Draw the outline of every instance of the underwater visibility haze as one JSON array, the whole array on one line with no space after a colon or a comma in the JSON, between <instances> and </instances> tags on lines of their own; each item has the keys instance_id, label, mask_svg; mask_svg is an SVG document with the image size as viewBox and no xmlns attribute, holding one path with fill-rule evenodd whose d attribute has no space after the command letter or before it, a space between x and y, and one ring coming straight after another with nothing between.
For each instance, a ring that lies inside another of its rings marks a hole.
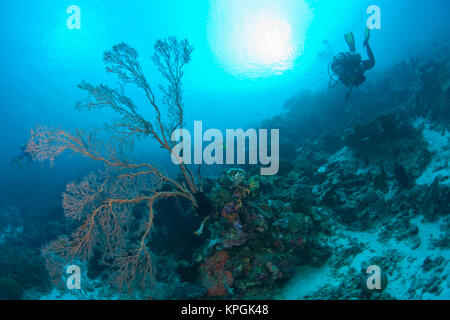
<instances>
[{"instance_id":1,"label":"underwater visibility haze","mask_svg":"<svg viewBox=\"0 0 450 320\"><path fill-rule=\"evenodd\" d=\"M1 178L0 191L0 300L164 299L391 300L446 300L450 298L450 40L449 1L445 0L265 0L155 1L20 0L3 2L0 11Z\"/></svg>"}]
</instances>

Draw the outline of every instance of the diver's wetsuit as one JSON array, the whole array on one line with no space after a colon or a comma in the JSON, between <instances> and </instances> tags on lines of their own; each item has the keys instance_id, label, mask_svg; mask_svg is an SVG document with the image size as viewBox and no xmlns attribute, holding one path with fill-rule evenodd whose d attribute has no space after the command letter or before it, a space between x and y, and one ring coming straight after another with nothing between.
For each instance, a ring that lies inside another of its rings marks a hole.
<instances>
[{"instance_id":1,"label":"diver's wetsuit","mask_svg":"<svg viewBox=\"0 0 450 320\"><path fill-rule=\"evenodd\" d=\"M350 88L357 87L363 83L366 79L364 73L368 70L374 67L375 63L374 55L368 43L365 44L369 60L361 60L361 56L353 51L341 54L341 56L336 59L340 60L340 64L341 68L335 70L340 79L343 84Z\"/></svg>"},{"instance_id":2,"label":"diver's wetsuit","mask_svg":"<svg viewBox=\"0 0 450 320\"><path fill-rule=\"evenodd\" d=\"M362 62L364 70L365 71L366 71L374 67L375 63L375 60L374 55L371 49L369 43L368 45L368 41L365 45L366 47L367 53L369 57L369 60L363 60Z\"/></svg>"},{"instance_id":3,"label":"diver's wetsuit","mask_svg":"<svg viewBox=\"0 0 450 320\"><path fill-rule=\"evenodd\" d=\"M330 78L328 84L331 89L341 82L350 89L349 90L346 95L346 99L350 98L352 88L357 87L363 83L366 79L364 73L368 70L374 67L375 63L374 55L369 44L370 30L366 28L364 45L366 48L369 60L362 60L361 55L356 52L355 43L353 33L348 33L344 36L349 48L349 52L342 52L335 56L329 67ZM338 79L333 78L336 75Z\"/></svg>"}]
</instances>

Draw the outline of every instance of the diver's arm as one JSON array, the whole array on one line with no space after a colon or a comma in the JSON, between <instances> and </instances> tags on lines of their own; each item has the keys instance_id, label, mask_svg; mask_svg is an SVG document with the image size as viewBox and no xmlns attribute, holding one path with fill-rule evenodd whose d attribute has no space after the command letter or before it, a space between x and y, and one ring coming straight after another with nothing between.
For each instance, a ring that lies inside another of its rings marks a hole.
<instances>
[{"instance_id":1,"label":"diver's arm","mask_svg":"<svg viewBox=\"0 0 450 320\"><path fill-rule=\"evenodd\" d=\"M369 55L369 60L364 60L362 61L365 71L370 69L374 67L375 64L375 60L374 55L368 43L369 42L365 43L365 48L366 46L368 57Z\"/></svg>"}]
</instances>

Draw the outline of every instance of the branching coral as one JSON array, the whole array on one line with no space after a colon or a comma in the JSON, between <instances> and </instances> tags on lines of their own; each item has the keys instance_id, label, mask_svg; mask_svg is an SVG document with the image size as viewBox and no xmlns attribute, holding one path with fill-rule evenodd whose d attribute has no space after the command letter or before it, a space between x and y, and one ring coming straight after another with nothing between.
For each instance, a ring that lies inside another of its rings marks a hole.
<instances>
[{"instance_id":1,"label":"branching coral","mask_svg":"<svg viewBox=\"0 0 450 320\"><path fill-rule=\"evenodd\" d=\"M75 259L88 260L93 257L94 250L101 251L101 262L115 270L113 281L120 287L133 288L138 282L146 288L153 281L152 262L148 241L153 225L154 213L154 203L161 199L177 197L189 200L193 207L197 207L196 195L199 190L193 174L179 159L179 167L185 182L180 182L165 175L150 163L133 163L128 160L124 151L129 142L137 138L152 137L161 148L171 153L174 144L170 141L170 134L183 126L182 84L183 68L190 60L193 49L187 40L179 41L174 37L164 40L158 40L154 47L153 61L162 75L168 82L167 87L160 86L163 93L163 102L167 107L166 113L161 109L154 93L143 73L136 50L123 43L115 46L103 55L107 71L117 75L120 80L120 88L114 89L102 84L95 86L83 81L78 87L88 93L87 98L77 104L77 109L97 109L110 108L118 114L119 118L107 127L121 138L103 144L92 135L78 131L74 134L60 129L51 129L43 126L31 131L31 137L27 145L27 150L34 159L42 162L48 160L52 163L58 156L67 151L101 162L105 165L105 170L97 174L90 174L79 183L69 183L63 197L63 205L66 216L79 222L78 228L69 236L62 237L46 245L42 251L47 262L50 273L56 282L60 282L60 275L65 264ZM124 94L124 87L130 83L142 90L154 112L153 122L147 120L138 112L138 108L129 97ZM145 202L147 209L146 214L138 217L132 213L134 206ZM138 223L139 228L131 228Z\"/></svg>"}]
</instances>

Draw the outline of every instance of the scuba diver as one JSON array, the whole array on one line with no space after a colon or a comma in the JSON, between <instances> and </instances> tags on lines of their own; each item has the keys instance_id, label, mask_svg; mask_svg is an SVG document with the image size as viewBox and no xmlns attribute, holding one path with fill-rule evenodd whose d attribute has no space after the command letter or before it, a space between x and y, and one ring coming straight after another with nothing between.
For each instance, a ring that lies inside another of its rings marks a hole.
<instances>
[{"instance_id":1,"label":"scuba diver","mask_svg":"<svg viewBox=\"0 0 450 320\"><path fill-rule=\"evenodd\" d=\"M11 166L15 169L19 168L19 169L23 167L22 160L25 159L26 159L28 164L31 164L33 161L31 154L26 151L26 144L22 144L20 148L20 154L15 157L11 160Z\"/></svg>"},{"instance_id":2,"label":"scuba diver","mask_svg":"<svg viewBox=\"0 0 450 320\"><path fill-rule=\"evenodd\" d=\"M366 48L369 60L362 60L361 55L356 52L354 36L352 32L345 34L345 39L348 46L349 46L350 52L343 52L335 56L329 66L330 79L328 84L330 88L334 88L340 81L349 88L349 89L346 95L346 100L350 97L352 89L362 84L366 79L364 73L368 70L374 67L375 63L374 55L369 45L370 31L367 27L365 33L364 47ZM339 78L335 79L335 74Z\"/></svg>"}]
</instances>

